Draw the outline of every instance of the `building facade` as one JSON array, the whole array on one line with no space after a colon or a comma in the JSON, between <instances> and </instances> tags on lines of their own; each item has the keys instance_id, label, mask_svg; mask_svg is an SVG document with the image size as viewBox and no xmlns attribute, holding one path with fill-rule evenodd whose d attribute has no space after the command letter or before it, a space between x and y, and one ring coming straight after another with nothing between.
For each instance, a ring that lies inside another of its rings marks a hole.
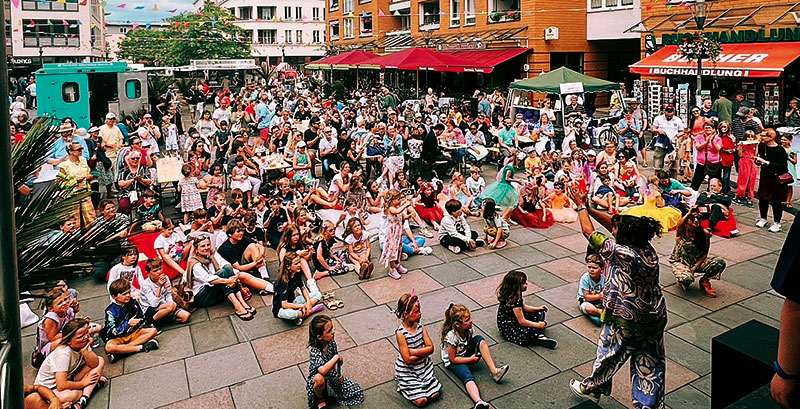
<instances>
[{"instance_id":1,"label":"building facade","mask_svg":"<svg viewBox=\"0 0 800 409\"><path fill-rule=\"evenodd\" d=\"M152 30L159 31L167 30L168 25L164 23L150 23L146 24L126 22L106 22L105 28L106 48L106 55L108 60L113 61L118 61L119 59L117 55L121 43L126 36L128 32L140 27L147 27Z\"/></svg>"},{"instance_id":2,"label":"building facade","mask_svg":"<svg viewBox=\"0 0 800 409\"><path fill-rule=\"evenodd\" d=\"M252 45L252 56L259 62L267 62L272 65L284 62L297 66L325 56L325 5L323 0L278 0L267 2L262 2L251 0L220 0L218 5L229 10L236 19L234 23L249 33ZM195 4L195 8L201 8L204 0L198 0Z\"/></svg>"},{"instance_id":3,"label":"building facade","mask_svg":"<svg viewBox=\"0 0 800 409\"><path fill-rule=\"evenodd\" d=\"M21 0L19 6L6 9L10 18L6 30L11 53L10 68L14 70L26 66L35 69L40 67L41 63L60 62L83 62L104 61L106 57L104 9L99 0ZM7 7L9 2L4 2Z\"/></svg>"},{"instance_id":4,"label":"building facade","mask_svg":"<svg viewBox=\"0 0 800 409\"><path fill-rule=\"evenodd\" d=\"M443 51L465 49L483 49L525 47L531 50L513 77L523 78L563 66L597 77L620 81L629 79L627 65L637 60L639 55L639 35L623 31L640 20L640 0L588 0L573 2L558 2L535 0L326 0L328 40L332 48L341 50L358 48L379 53L392 52L409 47L430 47Z\"/></svg>"}]
</instances>

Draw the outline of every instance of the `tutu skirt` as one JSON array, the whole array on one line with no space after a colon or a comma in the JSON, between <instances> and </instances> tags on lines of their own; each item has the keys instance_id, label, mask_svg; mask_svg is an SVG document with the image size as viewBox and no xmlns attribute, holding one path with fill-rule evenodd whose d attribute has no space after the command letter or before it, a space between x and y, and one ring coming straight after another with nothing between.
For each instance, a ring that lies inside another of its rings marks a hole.
<instances>
[{"instance_id":1,"label":"tutu skirt","mask_svg":"<svg viewBox=\"0 0 800 409\"><path fill-rule=\"evenodd\" d=\"M542 215L543 209L536 209L535 211L523 213L517 206L509 215L510 219L527 228L547 228L553 225L555 221L551 212L546 212L546 215L543 221Z\"/></svg>"},{"instance_id":2,"label":"tutu skirt","mask_svg":"<svg viewBox=\"0 0 800 409\"><path fill-rule=\"evenodd\" d=\"M425 207L421 205L416 205L415 209L423 221L429 224L440 223L443 217L443 211L441 207L437 205L432 207Z\"/></svg>"},{"instance_id":3,"label":"tutu skirt","mask_svg":"<svg viewBox=\"0 0 800 409\"><path fill-rule=\"evenodd\" d=\"M517 205L519 198L518 193L513 185L504 181L496 182L489 185L480 196L481 201L489 198L493 199L496 204L504 208L512 207Z\"/></svg>"}]
</instances>

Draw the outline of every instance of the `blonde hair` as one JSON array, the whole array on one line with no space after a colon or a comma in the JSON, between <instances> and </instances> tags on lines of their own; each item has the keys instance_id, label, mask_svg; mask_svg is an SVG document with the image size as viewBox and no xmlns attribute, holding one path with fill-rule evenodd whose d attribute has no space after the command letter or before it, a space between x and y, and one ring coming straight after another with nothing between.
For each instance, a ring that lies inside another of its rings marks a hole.
<instances>
[{"instance_id":1,"label":"blonde hair","mask_svg":"<svg viewBox=\"0 0 800 409\"><path fill-rule=\"evenodd\" d=\"M454 329L455 324L462 321L466 318L470 317L471 313L467 307L461 304L450 304L445 313L444 322L443 320L441 335L443 345L446 338L447 333Z\"/></svg>"},{"instance_id":2,"label":"blonde hair","mask_svg":"<svg viewBox=\"0 0 800 409\"><path fill-rule=\"evenodd\" d=\"M470 169L470 173L476 173L481 174L482 172L481 168L478 167L473 165Z\"/></svg>"}]
</instances>

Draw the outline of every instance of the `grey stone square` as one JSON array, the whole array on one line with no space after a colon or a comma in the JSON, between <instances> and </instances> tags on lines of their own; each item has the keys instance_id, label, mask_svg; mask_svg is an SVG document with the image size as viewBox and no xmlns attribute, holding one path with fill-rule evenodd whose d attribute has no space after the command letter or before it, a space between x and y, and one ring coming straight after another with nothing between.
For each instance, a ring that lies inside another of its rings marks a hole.
<instances>
[{"instance_id":1,"label":"grey stone square","mask_svg":"<svg viewBox=\"0 0 800 409\"><path fill-rule=\"evenodd\" d=\"M396 389L397 385L394 380L380 384L364 392L367 397L364 403L357 408L362 409L366 409L373 408L377 409L398 408L410 408L414 406L406 400ZM427 406L438 409L459 409L472 407L473 403L460 386L455 383L448 377L440 366L436 366L434 370L437 378L442 385L440 400Z\"/></svg>"},{"instance_id":2,"label":"grey stone square","mask_svg":"<svg viewBox=\"0 0 800 409\"><path fill-rule=\"evenodd\" d=\"M723 273L722 279L738 285L755 292L762 292L770 289L770 282L774 271L774 267L768 267L753 261L747 261L727 267Z\"/></svg>"},{"instance_id":3,"label":"grey stone square","mask_svg":"<svg viewBox=\"0 0 800 409\"><path fill-rule=\"evenodd\" d=\"M482 275L461 261L451 261L451 262L429 267L425 267L424 270L428 275L444 286L451 286L482 278Z\"/></svg>"},{"instance_id":4,"label":"grey stone square","mask_svg":"<svg viewBox=\"0 0 800 409\"><path fill-rule=\"evenodd\" d=\"M190 325L192 340L196 354L201 354L238 343L238 339L231 323L231 317L226 317ZM262 313L267 313L267 311L262 311Z\"/></svg>"},{"instance_id":5,"label":"grey stone square","mask_svg":"<svg viewBox=\"0 0 800 409\"><path fill-rule=\"evenodd\" d=\"M512 269L520 267L515 263L506 258L494 253L490 253L476 257L473 257L463 260L463 262L486 277L487 276L505 273Z\"/></svg>"},{"instance_id":6,"label":"grey stone square","mask_svg":"<svg viewBox=\"0 0 800 409\"><path fill-rule=\"evenodd\" d=\"M470 311L480 308L480 305L453 287L449 287L420 295L419 300L423 311L422 322L427 325L432 322L438 321L444 319L444 314L450 303L457 304L462 304L467 307ZM391 307L396 308L396 303Z\"/></svg>"},{"instance_id":7,"label":"grey stone square","mask_svg":"<svg viewBox=\"0 0 800 409\"><path fill-rule=\"evenodd\" d=\"M670 393L665 396L665 404L669 407L675 409L708 409L711 405L711 398L691 385L686 385Z\"/></svg>"},{"instance_id":8,"label":"grey stone square","mask_svg":"<svg viewBox=\"0 0 800 409\"><path fill-rule=\"evenodd\" d=\"M113 409L130 409L133 401L138 407L147 408L153 408L179 401L190 397L184 360L172 362L113 378L110 383L110 396L108 408ZM157 393L143 393L143 391L153 391L154 385L158 385Z\"/></svg>"},{"instance_id":9,"label":"grey stone square","mask_svg":"<svg viewBox=\"0 0 800 409\"><path fill-rule=\"evenodd\" d=\"M276 409L293 408L304 408L308 407L306 395L306 381L298 366L292 366L287 368L248 380L234 385L230 388L234 403L237 409L257 409L272 408Z\"/></svg>"},{"instance_id":10,"label":"grey stone square","mask_svg":"<svg viewBox=\"0 0 800 409\"><path fill-rule=\"evenodd\" d=\"M668 311L688 320L693 320L709 313L710 311L672 293L664 291L663 293L666 303Z\"/></svg>"},{"instance_id":11,"label":"grey stone square","mask_svg":"<svg viewBox=\"0 0 800 409\"><path fill-rule=\"evenodd\" d=\"M323 313L332 317L336 317L348 314L349 313L372 307L376 305L370 297L358 286L354 285L341 288L335 290L335 299L340 300L344 303L344 307L332 311L327 309Z\"/></svg>"},{"instance_id":12,"label":"grey stone square","mask_svg":"<svg viewBox=\"0 0 800 409\"><path fill-rule=\"evenodd\" d=\"M772 294L771 292L767 292L755 296L741 302L741 305L749 309L771 318L778 320L780 319L780 313L784 302L783 298Z\"/></svg>"},{"instance_id":13,"label":"grey stone square","mask_svg":"<svg viewBox=\"0 0 800 409\"><path fill-rule=\"evenodd\" d=\"M499 250L501 251L497 253L510 260L521 267L526 267L531 266L552 260L555 257L538 248L541 244L549 243L545 241L513 248Z\"/></svg>"},{"instance_id":14,"label":"grey stone square","mask_svg":"<svg viewBox=\"0 0 800 409\"><path fill-rule=\"evenodd\" d=\"M183 327L164 332L155 338L159 343L159 349L144 353L142 352L130 355L124 358L124 370L126 374L146 368L159 365L165 363L182 359L194 355L189 327Z\"/></svg>"},{"instance_id":15,"label":"grey stone square","mask_svg":"<svg viewBox=\"0 0 800 409\"><path fill-rule=\"evenodd\" d=\"M557 341L558 345L556 349L552 350L547 349L540 346L528 346L532 351L541 356L549 363L562 371L575 367L587 362L595 359L596 355L596 342L592 343L582 336L574 332L562 324L558 324L553 326L549 326L544 330L544 335Z\"/></svg>"},{"instance_id":16,"label":"grey stone square","mask_svg":"<svg viewBox=\"0 0 800 409\"><path fill-rule=\"evenodd\" d=\"M296 328L295 323L274 317L270 307L261 309L251 321L243 321L237 317L232 315L228 317L231 321L233 327L239 342L245 342L294 328Z\"/></svg>"},{"instance_id":17,"label":"grey stone square","mask_svg":"<svg viewBox=\"0 0 800 409\"><path fill-rule=\"evenodd\" d=\"M579 404L582 400L574 395L569 389L568 384L571 379L582 379L582 377L573 371L569 370L548 378L496 399L491 402L495 408L510 409L567 409ZM625 408L611 397L606 397L599 402L602 408Z\"/></svg>"},{"instance_id":18,"label":"grey stone square","mask_svg":"<svg viewBox=\"0 0 800 409\"><path fill-rule=\"evenodd\" d=\"M350 313L337 318L342 327L350 336L356 344L361 345L383 338L387 337L394 333L394 329L399 325L399 320L386 305L379 305L374 307Z\"/></svg>"},{"instance_id":19,"label":"grey stone square","mask_svg":"<svg viewBox=\"0 0 800 409\"><path fill-rule=\"evenodd\" d=\"M519 270L523 272L527 275L528 281L545 290L566 284L567 282L559 277L544 270L536 266L525 267Z\"/></svg>"},{"instance_id":20,"label":"grey stone square","mask_svg":"<svg viewBox=\"0 0 800 409\"><path fill-rule=\"evenodd\" d=\"M670 330L670 333L707 352L711 352L711 342L712 338L728 330L726 327L704 318L699 319L685 323Z\"/></svg>"},{"instance_id":21,"label":"grey stone square","mask_svg":"<svg viewBox=\"0 0 800 409\"><path fill-rule=\"evenodd\" d=\"M666 354L668 358L700 375L704 375L710 373L711 369L711 354L684 340L670 333L665 333L664 339Z\"/></svg>"},{"instance_id":22,"label":"grey stone square","mask_svg":"<svg viewBox=\"0 0 800 409\"><path fill-rule=\"evenodd\" d=\"M251 345L247 343L242 343L194 356L186 359L186 376L189 381L189 387L193 396L263 375Z\"/></svg>"},{"instance_id":23,"label":"grey stone square","mask_svg":"<svg viewBox=\"0 0 800 409\"><path fill-rule=\"evenodd\" d=\"M577 303L577 298L578 282L574 282L537 293L537 296L544 300L549 305L555 306L573 317L579 316L582 314Z\"/></svg>"},{"instance_id":24,"label":"grey stone square","mask_svg":"<svg viewBox=\"0 0 800 409\"><path fill-rule=\"evenodd\" d=\"M706 316L706 318L723 325L729 328L733 328L738 326L753 319L757 320L768 325L778 328L780 324L778 320L763 315L748 309L738 304L734 304L717 311Z\"/></svg>"},{"instance_id":25,"label":"grey stone square","mask_svg":"<svg viewBox=\"0 0 800 409\"><path fill-rule=\"evenodd\" d=\"M537 230L521 228L513 229L509 239L521 245L544 241L548 238L539 232L544 230Z\"/></svg>"}]
</instances>

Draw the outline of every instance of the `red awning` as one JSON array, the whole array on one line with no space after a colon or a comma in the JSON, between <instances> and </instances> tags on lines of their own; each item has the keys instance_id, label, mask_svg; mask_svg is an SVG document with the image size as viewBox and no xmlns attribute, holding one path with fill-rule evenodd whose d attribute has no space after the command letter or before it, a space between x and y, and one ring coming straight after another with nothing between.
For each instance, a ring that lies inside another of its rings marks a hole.
<instances>
[{"instance_id":1,"label":"red awning","mask_svg":"<svg viewBox=\"0 0 800 409\"><path fill-rule=\"evenodd\" d=\"M761 78L780 77L785 67L800 56L800 42L786 42L782 43L723 44L719 60L715 63L710 61L704 61L701 75L710 76L752 78ZM664 47L653 54L630 66L630 73L646 75L676 75L697 76L697 61L688 61L682 58L677 52L677 46Z\"/></svg>"},{"instance_id":2,"label":"red awning","mask_svg":"<svg viewBox=\"0 0 800 409\"><path fill-rule=\"evenodd\" d=\"M465 72L473 71L487 73L491 73L496 66L500 64L530 51L530 48L506 48L502 49L465 50L449 51L445 51L445 53L451 54L464 60L470 61L475 66L471 70L470 67L465 68Z\"/></svg>"},{"instance_id":3,"label":"red awning","mask_svg":"<svg viewBox=\"0 0 800 409\"><path fill-rule=\"evenodd\" d=\"M479 68L475 68L474 62L462 59L451 54L439 52L430 49L417 47L375 58L364 61L358 64L371 65L378 65L382 68L386 68L404 70L424 70L450 72L463 72L467 69L478 72Z\"/></svg>"},{"instance_id":4,"label":"red awning","mask_svg":"<svg viewBox=\"0 0 800 409\"><path fill-rule=\"evenodd\" d=\"M352 65L357 64L369 59L377 57L377 55L372 53L361 50L353 50L336 55L327 57L312 62L309 64L318 65Z\"/></svg>"}]
</instances>

